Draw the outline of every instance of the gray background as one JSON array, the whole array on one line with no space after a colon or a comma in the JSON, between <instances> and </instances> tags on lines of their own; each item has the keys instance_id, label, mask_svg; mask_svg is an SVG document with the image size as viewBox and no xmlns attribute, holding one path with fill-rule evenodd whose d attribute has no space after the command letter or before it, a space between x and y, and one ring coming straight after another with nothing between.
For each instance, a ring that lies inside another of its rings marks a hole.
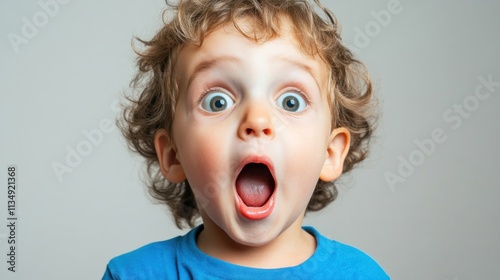
<instances>
[{"instance_id":1,"label":"gray background","mask_svg":"<svg viewBox=\"0 0 500 280\"><path fill-rule=\"evenodd\" d=\"M390 1L325 1L343 25L343 38L370 68L381 103L382 118L369 161L343 180L338 201L322 212L308 215L305 223L315 226L326 236L360 248L375 258L394 279L500 279L500 228L499 147L500 87L493 87L489 96L480 100L473 96L480 77L500 81L499 1L391 1L399 6L389 21L377 23L374 14L387 9ZM140 183L141 160L129 154L117 129L107 130L90 147L83 131L95 132L101 122L112 121L117 114L116 103L134 73L134 56L129 45L133 34L148 39L159 26L164 1L67 1L43 23L43 10L37 1L0 1L0 95L0 181L2 186L0 204L0 279L99 279L111 257L153 241L166 239L184 233L175 228L164 208L151 203ZM8 272L6 262L6 169L10 163L18 166L18 261L16 274ZM36 14L42 26L15 50L8 37L11 32L22 36L23 17L32 22ZM66 165L67 150L79 148L88 153L59 179L52 166L56 162ZM430 138L434 129L440 129L447 138L424 155L415 142ZM384 176L390 172L404 180L391 185ZM406 160L413 166L413 172L397 169ZM466 102L463 116L454 110ZM358 31L371 34L363 41Z\"/></svg>"}]
</instances>

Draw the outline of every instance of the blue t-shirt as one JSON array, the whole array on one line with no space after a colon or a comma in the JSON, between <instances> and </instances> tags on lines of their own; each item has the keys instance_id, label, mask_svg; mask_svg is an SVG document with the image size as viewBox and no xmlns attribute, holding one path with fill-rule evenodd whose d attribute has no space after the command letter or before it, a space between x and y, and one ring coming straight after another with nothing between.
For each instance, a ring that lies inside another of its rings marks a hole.
<instances>
[{"instance_id":1,"label":"blue t-shirt","mask_svg":"<svg viewBox=\"0 0 500 280\"><path fill-rule=\"evenodd\" d=\"M126 254L113 258L108 265L103 280L174 279L308 279L344 279L352 280L359 279L382 280L390 279L380 266L370 257L356 248L328 239L311 227L304 227L304 229L315 237L317 242L317 247L313 255L307 260L299 265L290 267L270 269L251 268L233 264L212 257L199 250L196 244L196 236L203 229L202 225L193 229L185 235L162 241L149 244Z\"/></svg>"}]
</instances>

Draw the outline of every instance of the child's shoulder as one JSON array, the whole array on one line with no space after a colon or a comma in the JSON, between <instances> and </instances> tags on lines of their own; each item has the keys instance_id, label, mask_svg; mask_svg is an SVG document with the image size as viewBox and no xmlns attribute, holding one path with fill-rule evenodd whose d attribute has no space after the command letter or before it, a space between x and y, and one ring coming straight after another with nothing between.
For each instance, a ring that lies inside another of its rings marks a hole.
<instances>
[{"instance_id":1,"label":"child's shoulder","mask_svg":"<svg viewBox=\"0 0 500 280\"><path fill-rule=\"evenodd\" d=\"M356 248L328 238L322 235L315 229L311 227L304 227L305 230L314 235L317 241L317 247L315 253L307 262L313 261L314 262L323 264L321 270L325 269L322 273L335 278L332 279L390 279L377 262L364 252ZM336 278L341 275L341 277ZM345 276L348 278L343 278Z\"/></svg>"},{"instance_id":2,"label":"child's shoulder","mask_svg":"<svg viewBox=\"0 0 500 280\"><path fill-rule=\"evenodd\" d=\"M154 242L146 245L127 253L118 256L111 259L107 266L106 273L102 279L156 279L156 277L160 276L168 275L168 271L175 269L176 257L176 250L180 237L176 237L171 239L162 241Z\"/></svg>"}]
</instances>

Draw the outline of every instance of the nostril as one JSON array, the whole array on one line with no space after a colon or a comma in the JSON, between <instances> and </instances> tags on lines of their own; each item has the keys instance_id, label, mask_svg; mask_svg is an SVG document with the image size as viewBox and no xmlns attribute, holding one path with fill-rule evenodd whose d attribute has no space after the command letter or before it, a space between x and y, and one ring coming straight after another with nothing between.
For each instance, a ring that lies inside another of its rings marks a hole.
<instances>
[{"instance_id":1,"label":"nostril","mask_svg":"<svg viewBox=\"0 0 500 280\"><path fill-rule=\"evenodd\" d=\"M262 130L262 134L268 136L272 134L272 130L268 128ZM245 129L245 131L247 135L251 135L255 133L253 129L249 128Z\"/></svg>"}]
</instances>

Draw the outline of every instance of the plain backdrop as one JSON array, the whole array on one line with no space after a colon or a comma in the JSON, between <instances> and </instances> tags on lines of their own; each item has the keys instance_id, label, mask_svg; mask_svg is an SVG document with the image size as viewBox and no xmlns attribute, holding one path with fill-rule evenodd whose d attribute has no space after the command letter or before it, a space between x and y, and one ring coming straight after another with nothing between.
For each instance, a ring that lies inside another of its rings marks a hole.
<instances>
[{"instance_id":1,"label":"plain backdrop","mask_svg":"<svg viewBox=\"0 0 500 280\"><path fill-rule=\"evenodd\" d=\"M437 279L441 280L500 279L500 148L500 83L500 1L486 1L337 0L324 2L337 16L343 27L343 39L367 65L375 82L382 115L369 159L341 182L339 199L324 211L308 214L305 223L316 227L326 236L362 249L377 260L394 279ZM129 153L119 130L110 125L118 114L117 103L135 71L131 37L150 38L161 25L161 14L166 5L161 0L139 1L95 1L68 0L59 2L6 0L0 2L0 215L0 279L100 279L110 258L154 241L167 239L186 232L176 229L166 209L152 203L140 181L143 160ZM7 168L10 164L17 167L17 246L16 273L7 271ZM57 3L46 10L41 3Z\"/></svg>"}]
</instances>

